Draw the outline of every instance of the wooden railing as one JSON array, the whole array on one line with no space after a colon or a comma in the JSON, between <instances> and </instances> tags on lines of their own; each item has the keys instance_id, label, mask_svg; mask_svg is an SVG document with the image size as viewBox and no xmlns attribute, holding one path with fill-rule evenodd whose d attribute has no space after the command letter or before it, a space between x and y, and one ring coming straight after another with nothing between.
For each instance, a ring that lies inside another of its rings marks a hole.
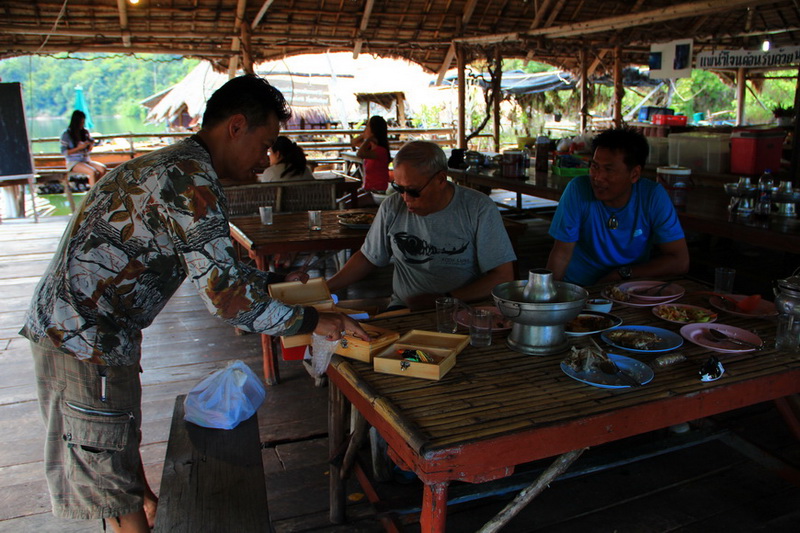
<instances>
[{"instance_id":1,"label":"wooden railing","mask_svg":"<svg viewBox=\"0 0 800 533\"><path fill-rule=\"evenodd\" d=\"M92 153L92 157L113 166L133 157L152 151L175 140L189 136L192 132L166 133L125 133L94 135L95 139L105 141L122 139L123 143L118 143L118 149L107 150L108 145L102 142ZM284 130L280 133L294 140L306 151L310 162L322 161L330 163L340 162L339 152L351 149L350 140L364 130L360 129L305 129L303 130ZM450 127L440 128L398 128L389 130L390 147L395 150L410 140L428 140L446 147L456 146L455 129ZM53 152L43 153L36 153L36 144L46 142L59 142L59 137L37 138L32 140L35 166L37 170L64 166L64 158L62 154Z\"/></svg>"}]
</instances>

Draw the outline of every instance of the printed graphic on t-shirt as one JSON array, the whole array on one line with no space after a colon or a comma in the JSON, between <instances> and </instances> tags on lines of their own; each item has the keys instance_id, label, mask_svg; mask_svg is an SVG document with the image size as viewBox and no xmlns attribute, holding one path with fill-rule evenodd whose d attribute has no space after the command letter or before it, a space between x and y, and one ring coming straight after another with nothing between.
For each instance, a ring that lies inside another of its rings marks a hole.
<instances>
[{"instance_id":1,"label":"printed graphic on t-shirt","mask_svg":"<svg viewBox=\"0 0 800 533\"><path fill-rule=\"evenodd\" d=\"M399 232L393 236L394 241L408 263L412 263L419 264L431 261L435 255L439 254L452 255L457 255L462 253L468 248L468 242L464 242L464 244L457 248L447 249L441 249L414 235L404 232Z\"/></svg>"}]
</instances>

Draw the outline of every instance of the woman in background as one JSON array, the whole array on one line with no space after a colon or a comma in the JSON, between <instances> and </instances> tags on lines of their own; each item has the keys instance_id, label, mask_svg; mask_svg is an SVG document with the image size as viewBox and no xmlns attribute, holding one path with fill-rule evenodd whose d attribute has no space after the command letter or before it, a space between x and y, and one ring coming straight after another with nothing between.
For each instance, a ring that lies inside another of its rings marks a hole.
<instances>
[{"instance_id":1,"label":"woman in background","mask_svg":"<svg viewBox=\"0 0 800 533\"><path fill-rule=\"evenodd\" d=\"M357 155L363 159L364 175L362 190L368 193L374 192L385 193L389 185L389 171L390 155L388 139L388 129L386 121L381 116L372 116L369 120L364 131L352 141L351 145L358 148Z\"/></svg>"},{"instance_id":2,"label":"woman in background","mask_svg":"<svg viewBox=\"0 0 800 533\"><path fill-rule=\"evenodd\" d=\"M302 148L285 136L279 136L270 149L269 154L270 165L258 178L258 182L270 182L304 180L311 180L315 179L313 174L307 165L307 158Z\"/></svg>"},{"instance_id":3,"label":"woman in background","mask_svg":"<svg viewBox=\"0 0 800 533\"><path fill-rule=\"evenodd\" d=\"M95 145L95 141L85 128L86 113L76 109L72 114L68 129L63 132L60 139L61 153L66 157L66 165L68 172L88 175L88 181L90 188L107 173L107 168L104 164L90 160L89 154Z\"/></svg>"}]
</instances>

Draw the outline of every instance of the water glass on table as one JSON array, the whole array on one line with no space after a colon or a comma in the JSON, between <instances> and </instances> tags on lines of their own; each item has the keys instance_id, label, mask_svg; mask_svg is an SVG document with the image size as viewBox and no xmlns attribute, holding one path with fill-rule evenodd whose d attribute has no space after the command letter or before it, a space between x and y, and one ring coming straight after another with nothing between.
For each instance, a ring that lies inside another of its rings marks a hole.
<instances>
[{"instance_id":1,"label":"water glass on table","mask_svg":"<svg viewBox=\"0 0 800 533\"><path fill-rule=\"evenodd\" d=\"M271 225L273 222L273 211L271 206L266 206L264 207L259 207L259 213L262 224L267 225Z\"/></svg>"},{"instance_id":2,"label":"water glass on table","mask_svg":"<svg viewBox=\"0 0 800 533\"><path fill-rule=\"evenodd\" d=\"M451 297L441 297L436 299L436 309L437 331L445 333L455 333L457 329L456 313L458 310L458 299Z\"/></svg>"},{"instance_id":3,"label":"water glass on table","mask_svg":"<svg viewBox=\"0 0 800 533\"><path fill-rule=\"evenodd\" d=\"M714 291L718 293L729 294L733 292L733 288L736 271L735 269L724 267L715 267L714 286Z\"/></svg>"},{"instance_id":4,"label":"water glass on table","mask_svg":"<svg viewBox=\"0 0 800 533\"><path fill-rule=\"evenodd\" d=\"M491 345L492 326L495 319L495 315L492 311L484 309L473 309L470 313L470 345L478 347L487 346Z\"/></svg>"},{"instance_id":5,"label":"water glass on table","mask_svg":"<svg viewBox=\"0 0 800 533\"><path fill-rule=\"evenodd\" d=\"M309 227L311 230L318 231L322 229L321 211L317 210L308 210L309 223Z\"/></svg>"}]
</instances>

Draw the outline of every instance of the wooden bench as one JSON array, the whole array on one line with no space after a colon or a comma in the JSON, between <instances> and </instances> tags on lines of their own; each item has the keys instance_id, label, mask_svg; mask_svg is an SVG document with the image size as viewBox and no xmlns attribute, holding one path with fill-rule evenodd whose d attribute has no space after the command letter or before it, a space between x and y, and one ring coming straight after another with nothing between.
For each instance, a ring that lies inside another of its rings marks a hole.
<instances>
[{"instance_id":1,"label":"wooden bench","mask_svg":"<svg viewBox=\"0 0 800 533\"><path fill-rule=\"evenodd\" d=\"M184 394L176 398L166 456L163 469L155 529L156 533L188 533L273 532L269 514L257 414L231 430L225 430L204 428L184 420Z\"/></svg>"}]
</instances>

